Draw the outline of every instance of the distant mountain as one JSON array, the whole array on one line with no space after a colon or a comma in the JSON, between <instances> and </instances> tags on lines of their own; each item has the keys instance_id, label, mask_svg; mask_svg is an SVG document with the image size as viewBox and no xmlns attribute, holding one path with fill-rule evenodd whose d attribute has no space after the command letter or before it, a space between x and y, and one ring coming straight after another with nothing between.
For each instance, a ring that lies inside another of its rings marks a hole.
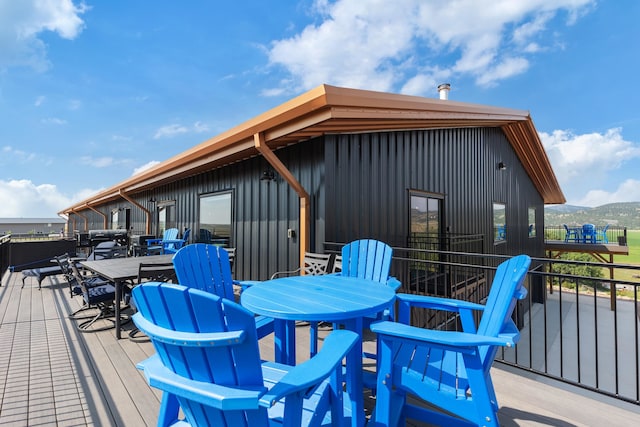
<instances>
[{"instance_id":1,"label":"distant mountain","mask_svg":"<svg viewBox=\"0 0 640 427\"><path fill-rule=\"evenodd\" d=\"M636 230L640 229L640 202L630 202L626 203L612 203L593 208L568 205L556 205L545 207L545 226L559 226L563 224L574 225L580 225L586 223L592 223L598 226L609 224Z\"/></svg>"},{"instance_id":2,"label":"distant mountain","mask_svg":"<svg viewBox=\"0 0 640 427\"><path fill-rule=\"evenodd\" d=\"M550 206L545 207L545 212L550 211L556 212L559 213L572 213L583 210L588 210L592 208L579 206L569 205L552 205Z\"/></svg>"}]
</instances>

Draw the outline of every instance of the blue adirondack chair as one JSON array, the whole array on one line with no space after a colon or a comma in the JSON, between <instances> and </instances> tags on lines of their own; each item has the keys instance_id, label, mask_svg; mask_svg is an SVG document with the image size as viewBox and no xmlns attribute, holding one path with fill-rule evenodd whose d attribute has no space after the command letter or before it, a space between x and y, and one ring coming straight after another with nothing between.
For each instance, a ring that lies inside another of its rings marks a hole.
<instances>
[{"instance_id":1,"label":"blue adirondack chair","mask_svg":"<svg viewBox=\"0 0 640 427\"><path fill-rule=\"evenodd\" d=\"M596 229L595 225L591 224L583 224L582 229L582 242L585 243L596 243Z\"/></svg>"},{"instance_id":2,"label":"blue adirondack chair","mask_svg":"<svg viewBox=\"0 0 640 427\"><path fill-rule=\"evenodd\" d=\"M157 426L207 426L211 425L265 427L278 423L285 426L320 425L340 425L349 414L348 397L343 395L342 360L358 339L355 333L343 330L331 333L317 357L295 367L261 361L253 314L238 304L203 291L179 285L151 282L135 287L132 293L139 311L134 316L135 325L150 338L157 353L137 366L143 370L149 385L164 391ZM181 408L184 415L184 420L177 419Z\"/></svg>"},{"instance_id":3,"label":"blue adirondack chair","mask_svg":"<svg viewBox=\"0 0 640 427\"><path fill-rule=\"evenodd\" d=\"M608 243L607 231L610 225L611 224L606 224L602 229L598 229L596 228L595 234L595 238L596 242Z\"/></svg>"},{"instance_id":4,"label":"blue adirondack chair","mask_svg":"<svg viewBox=\"0 0 640 427\"><path fill-rule=\"evenodd\" d=\"M167 239L162 241L163 249L163 253L168 254L174 254L180 249L186 245L189 239L191 230L190 229L186 229L181 239Z\"/></svg>"},{"instance_id":5,"label":"blue adirondack chair","mask_svg":"<svg viewBox=\"0 0 640 427\"><path fill-rule=\"evenodd\" d=\"M148 246L147 253L152 254L164 253L165 246L170 246L174 243L168 243L171 242L175 242L177 239L179 231L177 228L169 228L164 231L162 239L149 239L147 242Z\"/></svg>"},{"instance_id":6,"label":"blue adirondack chair","mask_svg":"<svg viewBox=\"0 0 640 427\"><path fill-rule=\"evenodd\" d=\"M338 274L343 276L363 278L382 283L392 287L396 291L400 288L401 284L396 278L389 276L393 250L390 246L383 242L371 239L361 239L346 244L342 249L341 270ZM317 331L318 322L310 322L310 354L313 356L317 351L318 334ZM393 318L392 307L388 311L379 314L379 316L364 319L363 327L368 328L372 321L376 320ZM364 353L365 358L376 359L376 355L372 353ZM373 387L373 381L368 381L365 377L365 382L368 387Z\"/></svg>"},{"instance_id":7,"label":"blue adirondack chair","mask_svg":"<svg viewBox=\"0 0 640 427\"><path fill-rule=\"evenodd\" d=\"M579 242L581 238L579 229L578 229L574 227L569 227L565 224L563 224L563 225L565 229L565 243L572 241L573 242Z\"/></svg>"},{"instance_id":8,"label":"blue adirondack chair","mask_svg":"<svg viewBox=\"0 0 640 427\"><path fill-rule=\"evenodd\" d=\"M178 282L183 285L203 290L235 302L234 284L242 285L232 279L231 268L228 252L223 248L210 244L196 243L181 248L172 258ZM260 339L274 331L274 319L263 316L256 316L255 320Z\"/></svg>"},{"instance_id":9,"label":"blue adirondack chair","mask_svg":"<svg viewBox=\"0 0 640 427\"><path fill-rule=\"evenodd\" d=\"M389 426L404 425L406 418L421 420L433 424L448 426L466 426L471 425L498 426L498 405L490 374L490 370L498 348L502 346L511 347L519 340L519 332L511 317L517 300L525 297L527 293L523 283L530 264L530 257L521 254L504 262L497 269L486 305L434 297L398 294L398 323L387 321L374 323L370 328L377 333L381 352L378 365L377 397L374 418L374 426ZM445 331L424 329L409 325L412 306L454 312L459 314L463 331ZM407 393L428 402L430 407L416 405L406 400ZM478 310L483 313L480 322L476 330L473 312Z\"/></svg>"}]
</instances>

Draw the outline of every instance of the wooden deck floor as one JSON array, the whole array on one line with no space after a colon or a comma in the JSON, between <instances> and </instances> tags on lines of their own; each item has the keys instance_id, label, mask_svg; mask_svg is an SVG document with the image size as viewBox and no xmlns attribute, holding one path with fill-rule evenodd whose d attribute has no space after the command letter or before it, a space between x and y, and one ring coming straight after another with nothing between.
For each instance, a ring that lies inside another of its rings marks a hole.
<instances>
[{"instance_id":1,"label":"wooden deck floor","mask_svg":"<svg viewBox=\"0 0 640 427\"><path fill-rule=\"evenodd\" d=\"M0 426L137 426L156 425L160 394L148 386L135 364L149 356L153 351L149 342L143 339L137 343L127 338L116 340L113 331L79 334L67 316L80 303L79 298L70 299L62 278L53 277L45 280L40 292L34 279L21 289L21 273L5 273L0 290ZM549 380L527 377L498 366L491 371L501 405L500 418L502 426L640 426L640 407L553 383ZM306 330L299 328L300 346L298 357L304 359ZM273 354L272 344L267 338L261 350L264 357L269 359Z\"/></svg>"}]
</instances>

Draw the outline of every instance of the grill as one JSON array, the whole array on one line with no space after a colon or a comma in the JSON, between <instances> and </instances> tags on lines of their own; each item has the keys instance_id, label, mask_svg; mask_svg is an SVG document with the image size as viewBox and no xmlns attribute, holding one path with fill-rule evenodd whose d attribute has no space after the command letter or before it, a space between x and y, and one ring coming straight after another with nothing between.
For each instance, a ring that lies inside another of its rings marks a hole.
<instances>
[{"instance_id":1,"label":"grill","mask_svg":"<svg viewBox=\"0 0 640 427\"><path fill-rule=\"evenodd\" d=\"M148 240L157 238L153 235L132 235L130 238L130 249L131 253L135 256L146 255L148 247Z\"/></svg>"},{"instance_id":2,"label":"grill","mask_svg":"<svg viewBox=\"0 0 640 427\"><path fill-rule=\"evenodd\" d=\"M126 246L128 242L128 238L126 230L119 229L115 230L90 230L84 233L76 232L76 241L78 247L94 247L101 242L114 241L120 245Z\"/></svg>"}]
</instances>

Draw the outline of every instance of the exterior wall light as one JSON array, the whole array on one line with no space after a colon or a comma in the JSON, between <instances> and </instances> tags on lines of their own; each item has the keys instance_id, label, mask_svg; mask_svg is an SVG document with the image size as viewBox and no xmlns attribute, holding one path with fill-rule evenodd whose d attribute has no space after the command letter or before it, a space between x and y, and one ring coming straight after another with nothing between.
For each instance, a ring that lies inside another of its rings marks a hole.
<instances>
[{"instance_id":1,"label":"exterior wall light","mask_svg":"<svg viewBox=\"0 0 640 427\"><path fill-rule=\"evenodd\" d=\"M507 165L503 162L502 161L498 163L497 168L499 170L503 171L507 169Z\"/></svg>"},{"instance_id":2,"label":"exterior wall light","mask_svg":"<svg viewBox=\"0 0 640 427\"><path fill-rule=\"evenodd\" d=\"M275 181L275 173L271 170L264 170L260 179L262 181L264 181L268 183L272 181Z\"/></svg>"}]
</instances>

